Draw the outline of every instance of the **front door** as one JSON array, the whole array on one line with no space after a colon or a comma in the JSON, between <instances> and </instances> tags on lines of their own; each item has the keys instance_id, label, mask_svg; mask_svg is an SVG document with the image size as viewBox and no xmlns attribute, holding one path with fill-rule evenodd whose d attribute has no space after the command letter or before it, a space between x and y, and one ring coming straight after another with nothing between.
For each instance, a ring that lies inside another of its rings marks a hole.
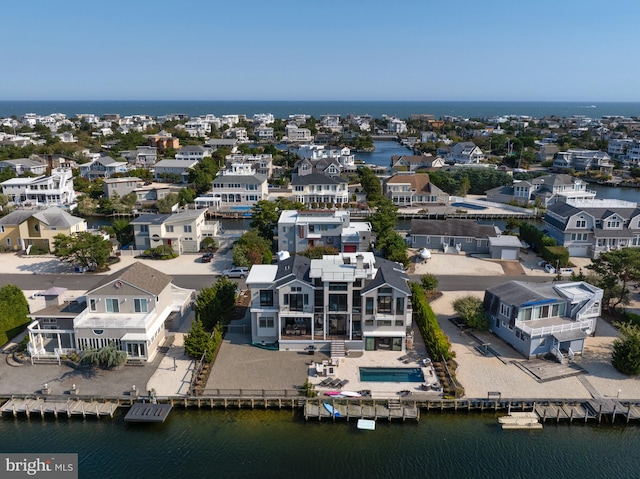
<instances>
[{"instance_id":1,"label":"front door","mask_svg":"<svg viewBox=\"0 0 640 479\"><path fill-rule=\"evenodd\" d=\"M134 343L127 343L127 353L129 357L137 358L140 357L146 357L146 348L144 342L136 342Z\"/></svg>"}]
</instances>

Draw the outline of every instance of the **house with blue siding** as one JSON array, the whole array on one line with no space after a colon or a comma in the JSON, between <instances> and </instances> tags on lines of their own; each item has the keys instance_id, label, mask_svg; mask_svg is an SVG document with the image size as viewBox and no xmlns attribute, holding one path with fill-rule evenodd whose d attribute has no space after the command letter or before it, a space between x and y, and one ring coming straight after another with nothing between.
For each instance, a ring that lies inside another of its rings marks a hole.
<instances>
[{"instance_id":1,"label":"house with blue siding","mask_svg":"<svg viewBox=\"0 0 640 479\"><path fill-rule=\"evenodd\" d=\"M572 360L576 354L582 354L587 336L595 334L597 320L601 314L603 290L583 281L577 282L533 283L517 281L510 281L486 290L484 298L484 306L489 316L489 326L491 331L529 359L545 356L551 354L559 361Z\"/></svg>"}]
</instances>

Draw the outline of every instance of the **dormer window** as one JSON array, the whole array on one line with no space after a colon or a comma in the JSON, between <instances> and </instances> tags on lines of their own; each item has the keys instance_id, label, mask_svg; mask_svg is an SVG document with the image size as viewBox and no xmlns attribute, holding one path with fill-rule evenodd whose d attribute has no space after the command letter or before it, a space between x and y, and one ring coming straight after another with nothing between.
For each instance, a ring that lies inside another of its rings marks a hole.
<instances>
[{"instance_id":1,"label":"dormer window","mask_svg":"<svg viewBox=\"0 0 640 479\"><path fill-rule=\"evenodd\" d=\"M576 223L576 227L579 228L586 228L586 220L582 217L581 217L577 219Z\"/></svg>"},{"instance_id":2,"label":"dormer window","mask_svg":"<svg viewBox=\"0 0 640 479\"><path fill-rule=\"evenodd\" d=\"M609 219L606 224L607 229L618 229L621 227L621 223L619 218L616 217Z\"/></svg>"}]
</instances>

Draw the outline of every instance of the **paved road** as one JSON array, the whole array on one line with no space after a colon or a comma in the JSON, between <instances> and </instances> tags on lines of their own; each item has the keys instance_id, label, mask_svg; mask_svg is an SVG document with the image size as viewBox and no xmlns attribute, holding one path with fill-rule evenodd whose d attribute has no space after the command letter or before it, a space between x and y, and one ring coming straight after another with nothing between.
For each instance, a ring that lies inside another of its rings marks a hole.
<instances>
[{"instance_id":1,"label":"paved road","mask_svg":"<svg viewBox=\"0 0 640 479\"><path fill-rule=\"evenodd\" d=\"M66 288L70 290L88 290L105 277L101 275L53 275L43 274L39 275L19 274L0 274L0 285L9 284L14 284L24 290L44 290L53 286ZM438 275L439 284L438 289L442 291L479 291L512 280L539 282L549 281L550 277L542 276L480 276ZM199 290L214 283L217 278L216 276L190 275L173 275L174 282L177 286L185 288ZM245 279L233 279L238 282L241 289L246 289ZM410 275L411 280L419 281L421 275Z\"/></svg>"}]
</instances>

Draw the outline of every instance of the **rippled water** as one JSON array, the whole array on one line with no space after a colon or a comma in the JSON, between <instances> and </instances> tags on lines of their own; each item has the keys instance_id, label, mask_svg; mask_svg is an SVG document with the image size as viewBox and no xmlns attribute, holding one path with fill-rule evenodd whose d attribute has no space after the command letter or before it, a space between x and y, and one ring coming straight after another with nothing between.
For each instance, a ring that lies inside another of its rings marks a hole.
<instances>
[{"instance_id":1,"label":"rippled water","mask_svg":"<svg viewBox=\"0 0 640 479\"><path fill-rule=\"evenodd\" d=\"M45 419L5 418L0 422L0 446L3 452L78 452L80 461L80 477L95 478L143 477L236 478L254 477L273 478L303 475L309 477L490 478L624 478L638 477L640 458L637 452L640 430L636 427L581 425L546 425L542 431L501 431L494 415L424 414L419 422L393 423L378 421L376 431L359 431L354 422L304 421L297 411L239 411L183 410L175 409L165 424L127 424L120 415L112 420Z\"/></svg>"}]
</instances>

